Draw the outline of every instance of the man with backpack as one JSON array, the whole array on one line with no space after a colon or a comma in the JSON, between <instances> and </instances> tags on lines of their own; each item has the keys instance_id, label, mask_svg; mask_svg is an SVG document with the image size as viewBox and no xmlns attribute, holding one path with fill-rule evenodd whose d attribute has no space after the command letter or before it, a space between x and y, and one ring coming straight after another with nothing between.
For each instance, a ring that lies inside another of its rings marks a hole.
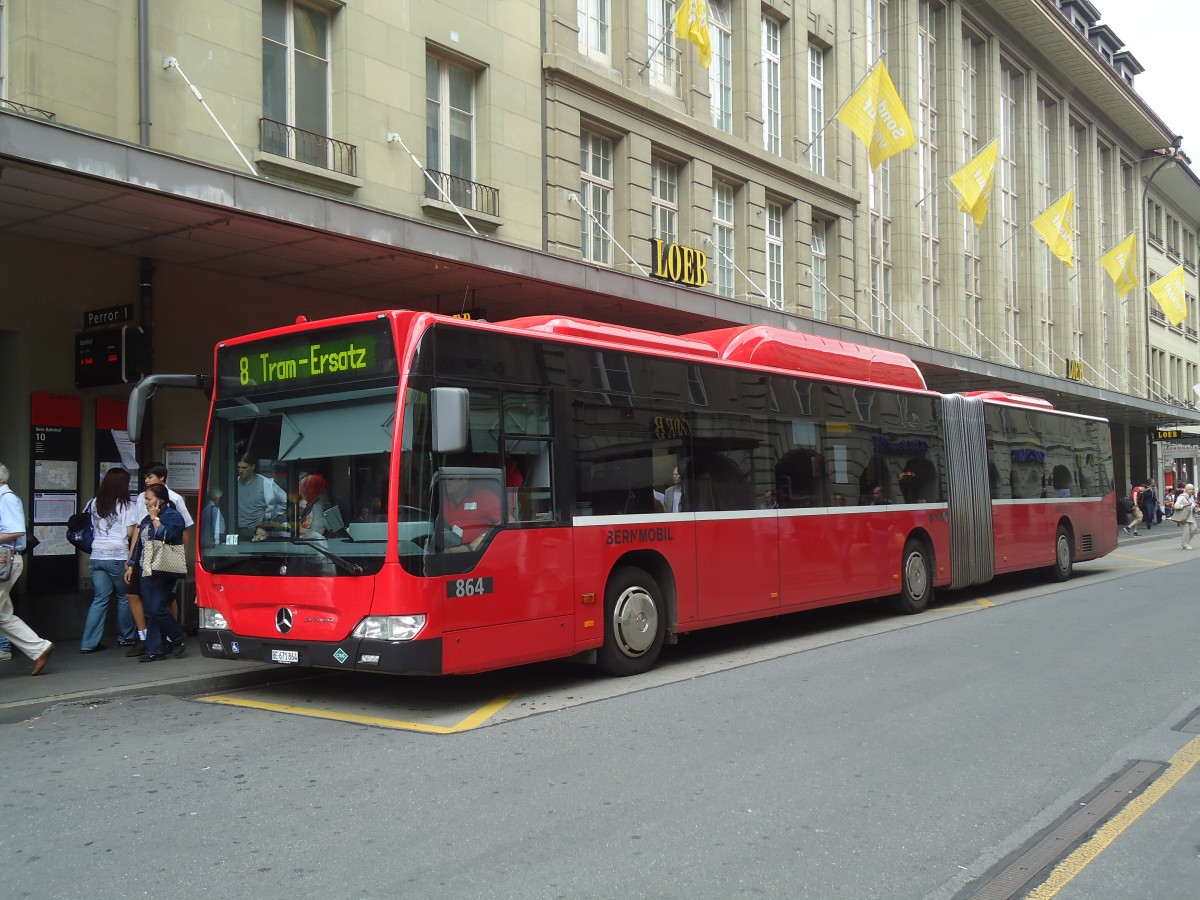
<instances>
[{"instance_id":1,"label":"man with backpack","mask_svg":"<svg viewBox=\"0 0 1200 900\"><path fill-rule=\"evenodd\" d=\"M1138 530L1143 520L1143 516L1140 504L1142 489L1140 485L1134 484L1131 489L1129 499L1132 505L1130 522L1124 531L1132 536L1139 536Z\"/></svg>"}]
</instances>

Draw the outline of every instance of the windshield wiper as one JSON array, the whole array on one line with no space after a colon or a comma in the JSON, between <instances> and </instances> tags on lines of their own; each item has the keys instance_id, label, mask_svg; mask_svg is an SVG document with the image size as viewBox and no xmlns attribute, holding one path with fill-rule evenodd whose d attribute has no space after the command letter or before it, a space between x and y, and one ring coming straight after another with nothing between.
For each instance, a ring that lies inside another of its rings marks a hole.
<instances>
[{"instance_id":1,"label":"windshield wiper","mask_svg":"<svg viewBox=\"0 0 1200 900\"><path fill-rule=\"evenodd\" d=\"M308 539L289 537L286 539L291 543L310 547L333 562L352 575L360 575L364 573L361 566L322 547L317 544L317 539Z\"/></svg>"},{"instance_id":2,"label":"windshield wiper","mask_svg":"<svg viewBox=\"0 0 1200 900\"><path fill-rule=\"evenodd\" d=\"M279 553L260 552L251 554L244 554L234 557L220 557L204 561L204 568L208 571L214 573L230 570L247 562L273 558L282 558Z\"/></svg>"}]
</instances>

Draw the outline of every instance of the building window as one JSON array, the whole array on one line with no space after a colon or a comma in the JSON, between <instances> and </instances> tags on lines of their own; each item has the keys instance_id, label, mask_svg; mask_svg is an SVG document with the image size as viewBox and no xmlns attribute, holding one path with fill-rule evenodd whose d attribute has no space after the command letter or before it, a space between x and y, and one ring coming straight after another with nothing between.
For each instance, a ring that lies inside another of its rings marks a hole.
<instances>
[{"instance_id":1,"label":"building window","mask_svg":"<svg viewBox=\"0 0 1200 900\"><path fill-rule=\"evenodd\" d=\"M961 94L962 102L961 146L963 163L970 161L981 149L978 127L981 100L979 90L979 66L982 44L970 35L964 34L962 38ZM964 252L964 310L971 326L967 341L976 353L980 353L981 341L978 328L983 319L982 267L979 230L970 213L964 212L960 214Z\"/></svg>"},{"instance_id":2,"label":"building window","mask_svg":"<svg viewBox=\"0 0 1200 900\"><path fill-rule=\"evenodd\" d=\"M611 236L613 195L613 149L611 140L585 131L581 133L581 252L583 259L609 266L612 261L612 240Z\"/></svg>"},{"instance_id":3,"label":"building window","mask_svg":"<svg viewBox=\"0 0 1200 900\"><path fill-rule=\"evenodd\" d=\"M610 57L610 0L577 0L577 12L579 35L579 49L583 54L606 60Z\"/></svg>"},{"instance_id":4,"label":"building window","mask_svg":"<svg viewBox=\"0 0 1200 900\"><path fill-rule=\"evenodd\" d=\"M1100 200L1099 215L1095 233L1100 238L1101 252L1105 252L1117 241L1114 234L1115 202L1115 173L1112 165L1113 151L1107 146L1099 141L1096 145L1096 158L1097 162L1096 181ZM1099 371L1104 384L1109 384L1111 349L1112 308L1115 301L1115 287L1110 278L1101 278L1100 282L1101 288L1101 299L1098 305L1099 321L1096 336L1099 349L1099 361L1096 367Z\"/></svg>"},{"instance_id":5,"label":"building window","mask_svg":"<svg viewBox=\"0 0 1200 900\"><path fill-rule=\"evenodd\" d=\"M467 68L433 56L427 56L426 77L427 81L426 164L431 171L449 175L450 194L455 203L461 205L471 199L469 185L463 185L457 179L472 183L475 177L475 129L474 96L475 73ZM427 185L427 196L441 197L432 185Z\"/></svg>"},{"instance_id":6,"label":"building window","mask_svg":"<svg viewBox=\"0 0 1200 900\"><path fill-rule=\"evenodd\" d=\"M659 89L677 96L680 83L680 63L681 57L675 42L674 23L676 0L648 0L647 34L650 84Z\"/></svg>"},{"instance_id":7,"label":"building window","mask_svg":"<svg viewBox=\"0 0 1200 900\"><path fill-rule=\"evenodd\" d=\"M732 19L729 0L711 0L708 7L712 58L709 68L710 106L713 126L722 131L732 134L733 112Z\"/></svg>"},{"instance_id":8,"label":"building window","mask_svg":"<svg viewBox=\"0 0 1200 900\"><path fill-rule=\"evenodd\" d=\"M1082 360L1084 356L1084 305L1082 291L1082 279L1072 277L1067 280L1067 289L1059 300L1061 305L1064 296L1067 304L1071 330L1069 352L1074 359ZM1086 135L1085 127L1077 123L1072 123L1069 132L1068 164L1067 183L1071 185L1082 186L1084 174L1081 165ZM1075 218L1071 225L1077 236L1079 232L1078 214L1076 206Z\"/></svg>"},{"instance_id":9,"label":"building window","mask_svg":"<svg viewBox=\"0 0 1200 900\"><path fill-rule=\"evenodd\" d=\"M885 161L869 175L870 205L870 287L872 303L871 316L871 327L876 334L890 335L892 315L891 308L893 262L891 252L890 161Z\"/></svg>"},{"instance_id":10,"label":"building window","mask_svg":"<svg viewBox=\"0 0 1200 900\"><path fill-rule=\"evenodd\" d=\"M678 167L673 163L656 158L652 163L652 179L653 237L660 239L667 243L678 243Z\"/></svg>"},{"instance_id":11,"label":"building window","mask_svg":"<svg viewBox=\"0 0 1200 900\"><path fill-rule=\"evenodd\" d=\"M7 61L6 4L4 0L0 0L0 102L6 98L6 67Z\"/></svg>"},{"instance_id":12,"label":"building window","mask_svg":"<svg viewBox=\"0 0 1200 900\"><path fill-rule=\"evenodd\" d=\"M784 209L781 203L768 202L766 206L766 266L768 306L780 310L784 310Z\"/></svg>"},{"instance_id":13,"label":"building window","mask_svg":"<svg viewBox=\"0 0 1200 900\"><path fill-rule=\"evenodd\" d=\"M939 333L938 322L940 318L940 227L937 202L928 196L939 183L938 160L938 142L937 50L936 39L941 17L928 0L920 0L918 15L917 48L918 53L917 82L918 104L919 196L928 199L919 206L921 233L921 303L923 311L923 337L928 344L936 346Z\"/></svg>"},{"instance_id":14,"label":"building window","mask_svg":"<svg viewBox=\"0 0 1200 900\"><path fill-rule=\"evenodd\" d=\"M824 104L825 84L825 51L816 45L810 44L808 49L809 145L807 156L810 170L817 174L825 174L825 147L824 132L825 108Z\"/></svg>"},{"instance_id":15,"label":"building window","mask_svg":"<svg viewBox=\"0 0 1200 900\"><path fill-rule=\"evenodd\" d=\"M1036 192L1039 214L1056 201L1059 192L1054 188L1058 174L1056 164L1058 153L1055 138L1058 127L1058 105L1045 97L1038 97L1034 135L1038 166ZM1047 242L1039 241L1038 257L1040 270L1037 287L1039 320L1038 347L1030 348L1047 371L1056 371L1051 362L1055 344L1054 274L1058 261Z\"/></svg>"},{"instance_id":16,"label":"building window","mask_svg":"<svg viewBox=\"0 0 1200 900\"><path fill-rule=\"evenodd\" d=\"M815 218L812 223L812 238L811 242L812 264L812 313L814 319L824 321L828 319L828 282L827 238L828 222Z\"/></svg>"},{"instance_id":17,"label":"building window","mask_svg":"<svg viewBox=\"0 0 1200 900\"><path fill-rule=\"evenodd\" d=\"M325 11L297 0L263 0L262 10L263 32L263 115L266 120L306 132L313 138L299 135L285 128L263 129L263 151L321 167L328 167L330 147L325 137L330 128L329 36L331 28L330 15Z\"/></svg>"},{"instance_id":18,"label":"building window","mask_svg":"<svg viewBox=\"0 0 1200 900\"><path fill-rule=\"evenodd\" d=\"M875 169L868 172L869 229L869 285L871 305L871 328L876 334L890 335L892 330L891 295L892 277L890 190L890 160L885 160ZM888 49L889 9L887 0L867 0L867 26L868 58L885 57Z\"/></svg>"},{"instance_id":19,"label":"building window","mask_svg":"<svg viewBox=\"0 0 1200 900\"><path fill-rule=\"evenodd\" d=\"M1020 321L1018 289L1019 261L1017 233L1020 228L1017 161L1021 77L1005 66L1001 71L999 174L999 184L1001 224L1004 324L1003 347L1009 360L1017 361Z\"/></svg>"},{"instance_id":20,"label":"building window","mask_svg":"<svg viewBox=\"0 0 1200 900\"><path fill-rule=\"evenodd\" d=\"M714 267L714 280L716 292L721 296L732 298L734 294L733 266L734 244L734 191L731 185L719 181L714 184L713 205L713 242L715 250Z\"/></svg>"},{"instance_id":21,"label":"building window","mask_svg":"<svg viewBox=\"0 0 1200 900\"><path fill-rule=\"evenodd\" d=\"M781 30L779 23L765 15L762 19L762 85L764 141L764 148L767 152L778 156L782 154L781 141L782 118L780 34Z\"/></svg>"}]
</instances>

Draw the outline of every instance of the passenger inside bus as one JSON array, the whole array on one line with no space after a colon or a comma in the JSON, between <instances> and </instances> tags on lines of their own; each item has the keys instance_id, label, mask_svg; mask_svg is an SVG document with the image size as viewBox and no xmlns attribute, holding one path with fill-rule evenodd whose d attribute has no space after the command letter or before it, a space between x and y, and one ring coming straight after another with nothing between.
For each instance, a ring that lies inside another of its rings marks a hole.
<instances>
[{"instance_id":1,"label":"passenger inside bus","mask_svg":"<svg viewBox=\"0 0 1200 900\"><path fill-rule=\"evenodd\" d=\"M319 473L309 473L300 478L298 488L299 505L297 512L298 527L301 538L322 538L336 536L343 530L344 525L340 511L333 499L327 479Z\"/></svg>"}]
</instances>

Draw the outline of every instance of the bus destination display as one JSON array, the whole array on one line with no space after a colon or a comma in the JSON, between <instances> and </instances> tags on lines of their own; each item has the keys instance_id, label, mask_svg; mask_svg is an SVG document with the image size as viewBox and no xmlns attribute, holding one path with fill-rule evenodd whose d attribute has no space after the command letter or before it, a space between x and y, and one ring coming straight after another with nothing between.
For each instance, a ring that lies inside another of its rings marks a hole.
<instances>
[{"instance_id":1,"label":"bus destination display","mask_svg":"<svg viewBox=\"0 0 1200 900\"><path fill-rule=\"evenodd\" d=\"M280 340L220 348L218 371L224 385L231 387L235 384L246 390L272 390L342 383L396 373L391 343L386 331L381 334L376 328L358 326L352 329L314 332L299 339L293 336Z\"/></svg>"}]
</instances>

